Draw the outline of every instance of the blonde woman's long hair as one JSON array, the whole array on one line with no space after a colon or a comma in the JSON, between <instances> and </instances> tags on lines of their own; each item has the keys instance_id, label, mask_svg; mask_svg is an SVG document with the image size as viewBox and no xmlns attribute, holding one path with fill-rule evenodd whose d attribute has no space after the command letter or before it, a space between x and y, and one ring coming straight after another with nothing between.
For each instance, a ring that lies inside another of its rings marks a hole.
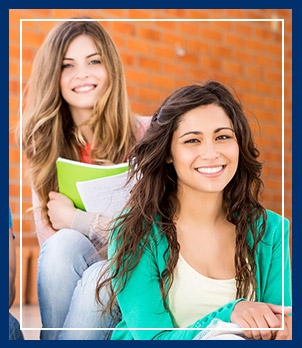
<instances>
[{"instance_id":1,"label":"blonde woman's long hair","mask_svg":"<svg viewBox=\"0 0 302 348\"><path fill-rule=\"evenodd\" d=\"M126 161L129 153L136 140L136 131L128 100L124 71L120 57L116 47L109 35L97 21L66 21L56 26L49 34L37 53L33 64L31 77L25 89L24 98L25 102L23 114L22 146L29 163L29 173L33 184L33 188L37 193L42 206L42 216L49 222L47 212L48 192L58 190L56 167L56 160L59 156L74 160L79 160L79 148L86 145L81 129L85 125L90 127L93 132L93 138L91 146L91 159L98 164L107 161L118 163ZM79 126L75 126L67 104L60 93L60 80L63 58L72 40L81 35L87 35L93 40L108 74L108 84L104 93L95 104L90 118Z\"/></svg>"}]
</instances>

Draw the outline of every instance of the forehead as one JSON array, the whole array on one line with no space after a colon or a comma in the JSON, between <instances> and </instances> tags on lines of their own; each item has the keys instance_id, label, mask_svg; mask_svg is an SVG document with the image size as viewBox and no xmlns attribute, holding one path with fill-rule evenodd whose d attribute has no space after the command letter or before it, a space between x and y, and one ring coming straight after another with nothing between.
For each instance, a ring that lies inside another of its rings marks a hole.
<instances>
[{"instance_id":1,"label":"forehead","mask_svg":"<svg viewBox=\"0 0 302 348\"><path fill-rule=\"evenodd\" d=\"M96 47L95 43L91 37L87 35L79 35L72 40L67 48L66 52L65 57L87 55L87 52L92 53L96 52Z\"/></svg>"},{"instance_id":2,"label":"forehead","mask_svg":"<svg viewBox=\"0 0 302 348\"><path fill-rule=\"evenodd\" d=\"M176 132L180 132L184 131L193 130L203 131L212 130L222 127L232 127L232 123L230 119L225 112L223 108L214 104L202 106L193 109L189 111L182 115Z\"/></svg>"}]
</instances>

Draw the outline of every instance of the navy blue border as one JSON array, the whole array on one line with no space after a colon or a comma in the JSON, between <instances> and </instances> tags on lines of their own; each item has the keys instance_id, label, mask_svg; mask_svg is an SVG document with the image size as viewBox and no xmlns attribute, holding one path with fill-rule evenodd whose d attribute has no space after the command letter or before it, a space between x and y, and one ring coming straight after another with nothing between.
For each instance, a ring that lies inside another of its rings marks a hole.
<instances>
[{"instance_id":1,"label":"navy blue border","mask_svg":"<svg viewBox=\"0 0 302 348\"><path fill-rule=\"evenodd\" d=\"M242 1L218 1L213 2L189 1L183 3L172 1L154 1L150 2L128 1L118 1L106 2L93 1L89 2L89 8L144 8L148 9L167 8L227 8L285 8L293 10L293 91L293 178L293 221L292 225L293 237L292 256L293 268L293 306L294 310L293 331L293 340L289 342L281 341L276 342L268 341L259 344L295 345L302 341L300 333L301 315L301 289L299 282L301 275L301 259L300 255L302 228L299 216L302 198L301 185L302 178L299 163L302 162L301 127L302 114L300 102L301 98L301 66L302 62L301 49L302 43L301 6L297 0L284 2L272 1L255 1L247 3ZM50 8L67 8L73 4L73 8L84 8L79 2L72 2L52 1L50 5L40 1L26 1L1 1L1 43L2 51L0 55L2 77L9 75L8 53L9 41L9 9L28 8ZM4 197L8 197L8 187L5 182L8 176L8 169L5 164L8 163L8 131L9 99L8 82L2 81L1 97L2 101L2 110L1 143L3 151L2 158L3 163L1 167L3 185L2 190ZM115 346L122 347L128 346L135 347L149 347L155 345L169 346L182 345L198 346L203 343L196 341L121 341L101 341L100 346L111 347ZM4 279L3 284L5 288L1 303L1 311L3 318L1 329L2 342L6 345L15 345L40 344L35 341L26 341L19 343L19 341L6 341L8 327L4 324L7 320L7 294L7 284ZM2 197L0 213L2 222L7 222L7 200ZM8 244L3 243L4 252L0 253L3 260L2 264L8 265ZM238 345L238 341L224 342L207 341L206 345ZM87 342L75 341L68 342L57 342L56 345L82 345L87 347ZM243 342L239 341L243 344L254 344L256 341ZM43 345L52 345L52 342L44 341ZM3 273L7 276L7 265ZM5 231L1 231L7 236Z\"/></svg>"}]
</instances>

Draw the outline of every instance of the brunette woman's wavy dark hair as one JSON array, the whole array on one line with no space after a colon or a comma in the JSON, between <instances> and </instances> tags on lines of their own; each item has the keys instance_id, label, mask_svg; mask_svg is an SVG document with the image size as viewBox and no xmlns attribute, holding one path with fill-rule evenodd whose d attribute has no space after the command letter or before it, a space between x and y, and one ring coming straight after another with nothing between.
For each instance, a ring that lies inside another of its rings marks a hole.
<instances>
[{"instance_id":1,"label":"brunette woman's wavy dark hair","mask_svg":"<svg viewBox=\"0 0 302 348\"><path fill-rule=\"evenodd\" d=\"M240 103L227 88L218 82L210 81L203 85L192 85L179 88L168 97L153 116L151 124L145 135L137 145L131 151L129 159L132 167L131 178L137 176L139 179L133 189L129 200L125 207L124 213L114 220L113 224L115 233L116 250L113 258L109 261L110 275L103 273L99 280L95 295L100 302L99 291L102 286L108 285L111 290L109 305L104 309L112 311L116 301L116 295L122 291L131 272L137 265L145 248L151 237L151 230L156 216L160 217L159 226L163 235L168 240L168 248L165 256L166 268L160 276L160 288L166 311L167 309L167 296L173 280L173 271L177 263L179 255L179 244L177 240L174 220L178 205L177 196L177 177L173 164L166 162L170 156L171 140L174 132L177 128L185 113L200 106L213 104L221 107L232 122L239 148L239 161L237 171L232 179L225 188L223 194L223 202L226 214L226 219L236 226L236 239L235 262L237 297L251 298L256 295L256 266L255 257L257 246L263 235L266 224L266 211L259 202L259 196L263 187L263 183L260 177L262 165L258 160L259 152L255 147L249 125ZM113 290L112 279L116 285Z\"/></svg>"}]
</instances>

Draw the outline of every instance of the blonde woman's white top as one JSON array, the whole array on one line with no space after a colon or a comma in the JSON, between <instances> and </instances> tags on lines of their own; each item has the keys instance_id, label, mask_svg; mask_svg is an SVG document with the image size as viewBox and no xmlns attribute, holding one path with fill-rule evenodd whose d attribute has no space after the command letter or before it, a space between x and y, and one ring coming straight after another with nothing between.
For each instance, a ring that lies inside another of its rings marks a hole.
<instances>
[{"instance_id":1,"label":"blonde woman's white top","mask_svg":"<svg viewBox=\"0 0 302 348\"><path fill-rule=\"evenodd\" d=\"M183 257L179 254L179 259L174 272L174 280L168 296L170 314L172 315L173 321L175 327L186 327L191 325L208 314L216 310L226 304L236 299L236 286L235 279L219 280L206 277L201 274L186 262Z\"/></svg>"}]
</instances>

